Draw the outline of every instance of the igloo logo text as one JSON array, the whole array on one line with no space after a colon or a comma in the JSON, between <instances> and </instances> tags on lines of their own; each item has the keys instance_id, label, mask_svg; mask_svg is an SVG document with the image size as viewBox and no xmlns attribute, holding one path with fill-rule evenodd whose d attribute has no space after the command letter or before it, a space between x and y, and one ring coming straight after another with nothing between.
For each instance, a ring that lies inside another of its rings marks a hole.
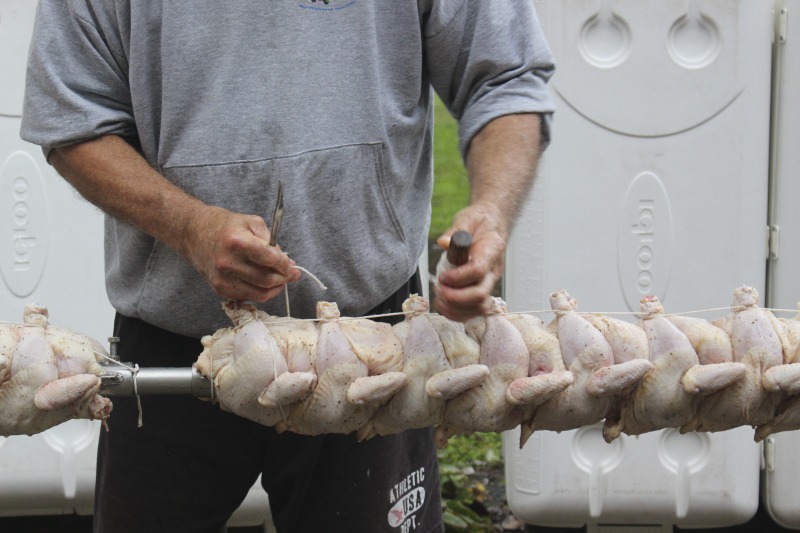
<instances>
[{"instance_id":1,"label":"igloo logo text","mask_svg":"<svg viewBox=\"0 0 800 533\"><path fill-rule=\"evenodd\" d=\"M38 167L29 154L19 151L10 155L0 171L0 197L3 207L0 211L0 254L0 273L6 286L16 297L23 298L29 296L38 286L44 271L47 252L47 230L46 221L47 213L45 191Z\"/></svg>"},{"instance_id":2,"label":"igloo logo text","mask_svg":"<svg viewBox=\"0 0 800 533\"><path fill-rule=\"evenodd\" d=\"M651 172L642 172L633 179L626 193L618 229L618 243L617 258L620 283L627 305L631 311L639 311L639 300L646 295L655 295L663 300L666 295L671 272L672 256L673 226L672 216L668 196L661 180Z\"/></svg>"}]
</instances>

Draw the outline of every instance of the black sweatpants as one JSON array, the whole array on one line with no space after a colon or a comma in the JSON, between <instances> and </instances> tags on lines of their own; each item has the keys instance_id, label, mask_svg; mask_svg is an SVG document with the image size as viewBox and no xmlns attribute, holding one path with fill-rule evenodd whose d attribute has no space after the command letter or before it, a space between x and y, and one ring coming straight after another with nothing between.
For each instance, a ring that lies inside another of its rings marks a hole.
<instances>
[{"instance_id":1,"label":"black sweatpants","mask_svg":"<svg viewBox=\"0 0 800 533\"><path fill-rule=\"evenodd\" d=\"M443 532L437 458L431 429L411 430L393 436L377 437L359 444L353 435L326 435L314 437L282 433L223 411L216 405L186 396L142 396L143 426L137 429L137 411L135 399L115 398L109 432L102 432L98 453L94 530L99 533L150 532L218 533L224 531L227 519L241 503L260 473L269 498L273 519L279 533ZM203 350L199 340L167 332L138 320L117 315L114 334L120 338L119 351L122 360L138 363L141 367L189 367ZM417 275L369 315L397 311L410 292L421 292Z\"/></svg>"}]
</instances>

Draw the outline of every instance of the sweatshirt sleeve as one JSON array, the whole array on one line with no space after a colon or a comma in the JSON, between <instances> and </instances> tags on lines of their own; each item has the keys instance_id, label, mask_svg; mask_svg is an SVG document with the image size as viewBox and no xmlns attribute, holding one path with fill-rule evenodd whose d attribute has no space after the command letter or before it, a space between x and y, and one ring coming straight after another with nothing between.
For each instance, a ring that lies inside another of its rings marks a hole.
<instances>
[{"instance_id":1,"label":"sweatshirt sleeve","mask_svg":"<svg viewBox=\"0 0 800 533\"><path fill-rule=\"evenodd\" d=\"M488 122L503 115L519 113L542 113L541 150L549 143L553 104L546 85L554 71L553 59L539 23L532 0L444 0L440 2L433 1L423 23L427 73L435 90L454 117L459 121L459 142L461 153L465 155L471 140Z\"/></svg>"},{"instance_id":2,"label":"sweatshirt sleeve","mask_svg":"<svg viewBox=\"0 0 800 533\"><path fill-rule=\"evenodd\" d=\"M118 32L98 30L103 22L109 22L109 14L96 11L88 0L82 2L70 0L41 0L37 9L34 31L29 51L20 137L25 140L41 146L47 154L51 148L72 144L107 134L115 134L130 138L136 134L127 75L128 71L122 40Z\"/></svg>"}]
</instances>

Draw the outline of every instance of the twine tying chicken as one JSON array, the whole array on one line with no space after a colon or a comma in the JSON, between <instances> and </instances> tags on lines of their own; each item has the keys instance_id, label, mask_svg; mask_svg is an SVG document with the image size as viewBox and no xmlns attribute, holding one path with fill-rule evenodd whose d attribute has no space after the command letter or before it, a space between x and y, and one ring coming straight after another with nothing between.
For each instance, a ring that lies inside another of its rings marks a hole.
<instances>
[{"instance_id":1,"label":"twine tying chicken","mask_svg":"<svg viewBox=\"0 0 800 533\"><path fill-rule=\"evenodd\" d=\"M312 423L304 419L308 410L308 398L319 391L310 388L293 404L280 400L277 429L310 434L357 431L360 438L404 430L418 424L438 426L438 441L443 444L451 434L470 431L501 431L522 424L524 440L535 430L557 430L571 429L608 419L606 436L610 441L621 433L638 434L668 426L656 419L641 420L639 401L624 398L644 397L664 365L648 360L653 350L640 342L648 336L639 326L592 312L578 312L570 296L563 292L560 303L550 311L508 312L500 302L492 314L466 326L451 322L433 313L418 310L362 317L335 317L340 326L355 321L356 325L378 316L406 315L405 329L413 319L441 321L440 330L450 328L449 341L440 336L434 341L447 346L451 343L473 344L467 357L450 348L447 362L451 367L427 374L417 374L410 363L410 353L402 353L396 366L408 376L408 382L389 398L376 400L375 414L363 425L353 430L353 423L339 412L323 416L316 414L317 421ZM524 327L519 321L532 323L538 335L549 336L552 352L546 358L541 352L527 351L528 365L501 378L499 367L509 361L493 364L480 351L494 340L486 334L488 321L500 320L518 322L514 327L521 331ZM676 393L698 399L684 402L693 405L679 422L688 428L693 422L699 430L714 426L707 420L698 422L697 406L743 377L743 362L733 361L733 353L722 365L696 365L696 369L673 380L679 386ZM416 404L406 404L402 410L396 408L405 389L425 390L425 402L432 399L430 384L437 382L433 377L471 366L485 371L473 375L474 382L446 399L435 414L416 422L408 421L403 415L415 409L425 410ZM580 360L587 355L570 346L568 325L571 321L583 329L591 343L606 345L600 350L604 363L599 365ZM284 336L294 328L316 328L331 318L299 319L265 317L264 328L284 327ZM638 328L640 343L636 349L615 337L623 329ZM368 363L370 357L365 343L344 334L351 349ZM774 379L769 394L787 395L788 379ZM264 416L264 402L252 411L238 409L240 416ZM553 312L558 317L548 326L532 315ZM356 379L340 383L334 393L343 398ZM659 320L713 310L706 309L685 313L657 313ZM727 308L734 314L753 308L751 304L740 304ZM639 313L613 313L655 318L653 309ZM799 367L784 364L790 358L780 361L781 370L797 372ZM275 374L278 368L272 346L270 373ZM735 420L734 425L747 425L751 421L743 414ZM405 351L410 338L404 333L398 335ZM501 405L500 411L487 415L490 405ZM226 409L233 404L220 395L220 404ZM321 378L327 369L316 367L312 370ZM658 410L654 403L646 409L655 414ZM313 358L322 351L317 345L313 350ZM487 393L496 399L483 403ZM285 350L287 341L275 342ZM669 427L682 427L674 420ZM571 372L574 383L565 378ZM473 420L463 413L475 413ZM202 354L197 367L202 370ZM690 319L713 326L700 319ZM502 423L503 416L512 421ZM580 416L564 415L578 412ZM479 420L488 416L490 422Z\"/></svg>"},{"instance_id":2,"label":"twine tying chicken","mask_svg":"<svg viewBox=\"0 0 800 533\"><path fill-rule=\"evenodd\" d=\"M437 426L437 444L444 445L450 435L473 431L502 431L520 425L523 442L533 431L573 429L605 420L604 435L607 440L673 426L684 431L721 431L741 425L755 425L757 441L774 432L800 429L800 317L778 318L772 314L797 310L758 308L756 291L746 287L737 289L727 317L710 322L687 315L719 309L666 314L654 297L645 298L641 313L603 313L578 311L574 300L562 290L551 294L552 311L509 312L498 299L490 313L461 325L429 311L427 301L415 295L404 304L403 312L359 317L340 317L334 303L320 303L315 320L270 316L244 303L225 308L234 325L202 338L203 350L194 367L212 382L212 399L225 409L278 430L308 434L356 432L361 440L414 427ZM98 394L100 369L96 362L109 358L95 340L47 324L45 308L38 306L26 310L24 324L0 323L0 435L34 433L73 417L106 419L111 410L110 402ZM400 315L406 319L394 326L369 319ZM139 397L138 367L114 362L134 372L134 393ZM637 324L613 318L611 314L638 316ZM548 325L534 315L554 312L555 318Z\"/></svg>"},{"instance_id":3,"label":"twine tying chicken","mask_svg":"<svg viewBox=\"0 0 800 533\"><path fill-rule=\"evenodd\" d=\"M319 285L322 290L327 290L327 286L322 283L316 276L306 269L295 264L292 268L299 270L307 274ZM286 311L286 316L291 318L290 307L288 285L284 285L284 292Z\"/></svg>"},{"instance_id":4,"label":"twine tying chicken","mask_svg":"<svg viewBox=\"0 0 800 533\"><path fill-rule=\"evenodd\" d=\"M143 411L141 401L141 397L138 390L138 376L140 369L139 364L133 364L133 365L119 361L102 352L94 351L93 349L93 353L107 364L114 364L130 371L134 390L134 394L137 404L137 427L143 427Z\"/></svg>"}]
</instances>

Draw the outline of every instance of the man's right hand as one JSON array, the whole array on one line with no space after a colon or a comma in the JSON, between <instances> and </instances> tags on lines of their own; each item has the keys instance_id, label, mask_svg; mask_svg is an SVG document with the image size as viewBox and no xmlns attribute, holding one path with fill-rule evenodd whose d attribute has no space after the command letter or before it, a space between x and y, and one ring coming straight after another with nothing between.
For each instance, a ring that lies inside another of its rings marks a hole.
<instances>
[{"instance_id":1,"label":"man's right hand","mask_svg":"<svg viewBox=\"0 0 800 533\"><path fill-rule=\"evenodd\" d=\"M205 206L199 208L186 226L178 250L206 280L217 295L229 299L262 302L279 295L284 285L300 278L300 270L292 268L295 264L279 247L269 246L270 233L263 219L257 216L234 213L219 207Z\"/></svg>"},{"instance_id":2,"label":"man's right hand","mask_svg":"<svg viewBox=\"0 0 800 533\"><path fill-rule=\"evenodd\" d=\"M49 159L58 172L86 198L109 214L138 228L176 250L205 278L215 292L222 298L263 302L279 294L285 283L299 279L300 272L293 268L294 262L277 247L269 246L270 234L263 219L257 216L240 214L206 204L188 194L156 172L139 153L120 137L109 135L67 146L52 149Z\"/></svg>"}]
</instances>

